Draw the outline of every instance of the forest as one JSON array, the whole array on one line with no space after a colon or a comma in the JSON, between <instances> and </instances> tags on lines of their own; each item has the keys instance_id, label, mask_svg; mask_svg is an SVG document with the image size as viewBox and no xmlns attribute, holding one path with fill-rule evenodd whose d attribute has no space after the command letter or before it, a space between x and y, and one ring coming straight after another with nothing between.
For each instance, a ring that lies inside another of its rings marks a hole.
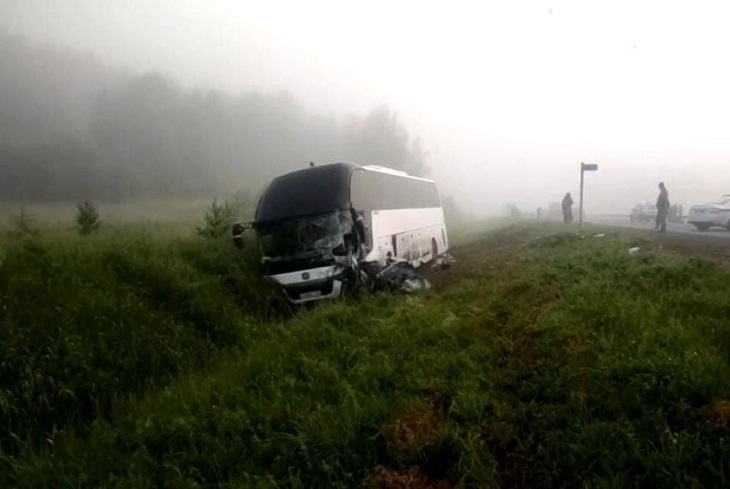
<instances>
[{"instance_id":1,"label":"forest","mask_svg":"<svg viewBox=\"0 0 730 489\"><path fill-rule=\"evenodd\" d=\"M226 93L218 90L186 87L161 73L136 73L105 65L93 56L44 45L33 45L20 38L0 33L0 145L0 202L73 202L88 198L103 201L124 201L137 198L169 198L207 197L238 192L255 192L272 176L316 162L348 161L394 167L419 175L427 174L426 155L417 138L411 138L395 112L386 107L375 107L368 114L339 117L307 112L289 93Z\"/></svg>"}]
</instances>

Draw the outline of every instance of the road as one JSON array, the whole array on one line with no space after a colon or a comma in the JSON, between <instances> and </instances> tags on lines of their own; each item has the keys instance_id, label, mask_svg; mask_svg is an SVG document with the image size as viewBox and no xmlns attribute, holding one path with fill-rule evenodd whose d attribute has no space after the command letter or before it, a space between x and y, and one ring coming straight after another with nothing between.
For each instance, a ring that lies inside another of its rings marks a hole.
<instances>
[{"instance_id":1,"label":"road","mask_svg":"<svg viewBox=\"0 0 730 489\"><path fill-rule=\"evenodd\" d=\"M658 234L653 228L653 223L638 223L632 222L626 217L600 217L596 216L585 219L587 223L603 228L609 228L620 229L622 234L647 239L661 243L665 243L698 250L708 251L725 256L730 256L730 231L717 228L702 232L698 231L691 225L682 223L667 223L667 234Z\"/></svg>"}]
</instances>

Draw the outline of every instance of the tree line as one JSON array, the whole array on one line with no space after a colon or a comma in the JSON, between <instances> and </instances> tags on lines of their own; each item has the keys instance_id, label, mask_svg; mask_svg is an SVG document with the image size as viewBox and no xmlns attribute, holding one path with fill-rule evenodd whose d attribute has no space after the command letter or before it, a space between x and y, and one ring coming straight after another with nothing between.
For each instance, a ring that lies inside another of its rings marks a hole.
<instances>
[{"instance_id":1,"label":"tree line","mask_svg":"<svg viewBox=\"0 0 730 489\"><path fill-rule=\"evenodd\" d=\"M422 176L427 170L421 145L410 137L397 116L385 107L376 108L363 117L352 116L340 119L307 113L290 94L253 92L233 94L212 90L190 89L159 73L132 74L105 66L95 58L49 46L34 46L19 38L0 34L0 141L0 201L36 201L123 200L140 197L199 197L243 190L253 192L274 175L306 165L310 162L349 161L395 167Z\"/></svg>"}]
</instances>

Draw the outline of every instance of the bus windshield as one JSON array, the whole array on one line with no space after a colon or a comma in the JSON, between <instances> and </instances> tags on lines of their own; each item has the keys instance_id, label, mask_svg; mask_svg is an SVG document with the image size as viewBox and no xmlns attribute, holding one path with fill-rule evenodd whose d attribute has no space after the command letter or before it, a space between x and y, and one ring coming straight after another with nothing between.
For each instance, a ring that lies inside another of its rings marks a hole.
<instances>
[{"instance_id":1,"label":"bus windshield","mask_svg":"<svg viewBox=\"0 0 730 489\"><path fill-rule=\"evenodd\" d=\"M330 164L294 172L275 178L269 185L258 206L256 220L260 223L279 221L296 217L315 216L349 208L349 178L351 166L343 164Z\"/></svg>"},{"instance_id":2,"label":"bus windshield","mask_svg":"<svg viewBox=\"0 0 730 489\"><path fill-rule=\"evenodd\" d=\"M339 250L345 251L345 236L352 232L352 223L349 211L337 211L335 212L306 217L293 218L272 223L261 224L257 229L263 255L271 259L291 259L310 258L330 254L337 254Z\"/></svg>"}]
</instances>

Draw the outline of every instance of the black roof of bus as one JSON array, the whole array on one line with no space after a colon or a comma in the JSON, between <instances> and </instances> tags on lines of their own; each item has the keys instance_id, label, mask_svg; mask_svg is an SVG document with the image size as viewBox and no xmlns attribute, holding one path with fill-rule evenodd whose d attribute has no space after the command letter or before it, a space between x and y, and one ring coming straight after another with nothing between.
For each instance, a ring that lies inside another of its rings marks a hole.
<instances>
[{"instance_id":1,"label":"black roof of bus","mask_svg":"<svg viewBox=\"0 0 730 489\"><path fill-rule=\"evenodd\" d=\"M351 163L335 163L311 167L289 173L275 178L266 189L259 202L256 215L256 223L269 222L290 218L321 214L349 208L349 183L350 175L353 170L362 167Z\"/></svg>"}]
</instances>

